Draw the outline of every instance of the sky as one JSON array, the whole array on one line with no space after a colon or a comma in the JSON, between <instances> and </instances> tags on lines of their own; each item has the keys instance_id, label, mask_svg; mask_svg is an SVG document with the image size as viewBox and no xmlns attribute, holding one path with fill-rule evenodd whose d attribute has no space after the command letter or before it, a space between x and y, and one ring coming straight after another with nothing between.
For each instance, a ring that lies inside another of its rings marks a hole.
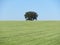
<instances>
[{"instance_id":1,"label":"sky","mask_svg":"<svg viewBox=\"0 0 60 45\"><path fill-rule=\"evenodd\" d=\"M0 0L0 20L25 20L24 16L25 12L31 11L35 11L38 15L38 20L60 20L60 0Z\"/></svg>"}]
</instances>

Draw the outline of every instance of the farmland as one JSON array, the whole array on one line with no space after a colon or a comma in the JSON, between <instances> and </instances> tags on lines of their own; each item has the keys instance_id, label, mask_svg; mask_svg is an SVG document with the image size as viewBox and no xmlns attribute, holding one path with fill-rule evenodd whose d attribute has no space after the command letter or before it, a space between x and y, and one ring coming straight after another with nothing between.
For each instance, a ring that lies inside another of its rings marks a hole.
<instances>
[{"instance_id":1,"label":"farmland","mask_svg":"<svg viewBox=\"0 0 60 45\"><path fill-rule=\"evenodd\" d=\"M0 21L0 45L60 45L60 21Z\"/></svg>"}]
</instances>

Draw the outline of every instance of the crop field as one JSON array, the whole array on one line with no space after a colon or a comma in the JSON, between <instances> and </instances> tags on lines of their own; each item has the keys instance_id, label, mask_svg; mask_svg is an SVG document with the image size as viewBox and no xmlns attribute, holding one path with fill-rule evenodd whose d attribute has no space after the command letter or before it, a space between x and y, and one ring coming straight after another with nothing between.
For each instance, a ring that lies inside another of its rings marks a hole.
<instances>
[{"instance_id":1,"label":"crop field","mask_svg":"<svg viewBox=\"0 0 60 45\"><path fill-rule=\"evenodd\" d=\"M0 21L0 45L60 45L60 21Z\"/></svg>"}]
</instances>

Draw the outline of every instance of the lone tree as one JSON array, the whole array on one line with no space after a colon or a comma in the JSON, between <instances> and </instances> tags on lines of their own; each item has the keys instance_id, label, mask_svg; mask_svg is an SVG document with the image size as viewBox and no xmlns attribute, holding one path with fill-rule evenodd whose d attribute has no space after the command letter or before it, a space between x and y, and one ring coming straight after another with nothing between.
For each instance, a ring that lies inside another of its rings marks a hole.
<instances>
[{"instance_id":1,"label":"lone tree","mask_svg":"<svg viewBox=\"0 0 60 45\"><path fill-rule=\"evenodd\" d=\"M33 20L37 20L38 14L35 12L33 11L29 11L24 14L26 15L24 15L26 20L31 20L32 21Z\"/></svg>"}]
</instances>

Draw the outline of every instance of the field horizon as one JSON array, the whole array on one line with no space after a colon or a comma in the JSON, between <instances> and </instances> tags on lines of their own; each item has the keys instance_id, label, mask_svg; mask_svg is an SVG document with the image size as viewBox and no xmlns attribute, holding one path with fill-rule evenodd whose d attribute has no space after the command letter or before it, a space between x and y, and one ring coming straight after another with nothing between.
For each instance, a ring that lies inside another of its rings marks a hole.
<instances>
[{"instance_id":1,"label":"field horizon","mask_svg":"<svg viewBox=\"0 0 60 45\"><path fill-rule=\"evenodd\" d=\"M0 45L60 45L60 21L0 21Z\"/></svg>"}]
</instances>

